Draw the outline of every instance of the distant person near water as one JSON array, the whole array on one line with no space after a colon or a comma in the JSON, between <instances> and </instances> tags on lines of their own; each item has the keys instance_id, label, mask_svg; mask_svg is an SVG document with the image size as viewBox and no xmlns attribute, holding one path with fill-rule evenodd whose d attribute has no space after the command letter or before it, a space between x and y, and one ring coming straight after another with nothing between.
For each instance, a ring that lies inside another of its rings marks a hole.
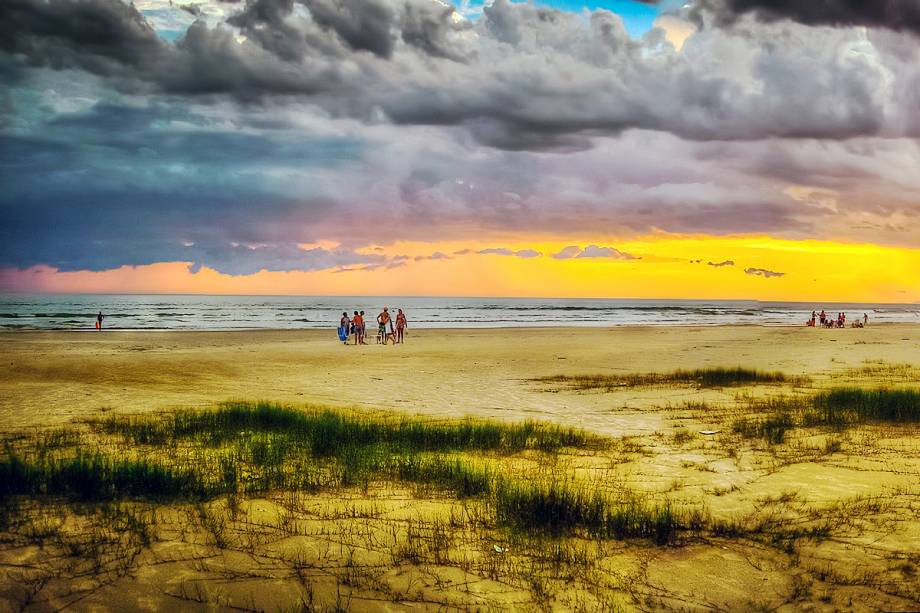
<instances>
[{"instance_id":1,"label":"distant person near water","mask_svg":"<svg viewBox=\"0 0 920 613\"><path fill-rule=\"evenodd\" d=\"M361 327L359 340L359 344L366 345L365 339L366 333L366 323L364 319L365 317L365 311L361 310L359 314L361 321Z\"/></svg>"},{"instance_id":2,"label":"distant person near water","mask_svg":"<svg viewBox=\"0 0 920 613\"><path fill-rule=\"evenodd\" d=\"M404 332L407 325L407 319L402 309L399 307L396 319L396 337L395 342L400 344L404 342Z\"/></svg>"},{"instance_id":3,"label":"distant person near water","mask_svg":"<svg viewBox=\"0 0 920 613\"><path fill-rule=\"evenodd\" d=\"M101 331L102 327L102 323L104 319L104 315L100 310L96 318L96 323L95 325L96 329Z\"/></svg>"}]
</instances>

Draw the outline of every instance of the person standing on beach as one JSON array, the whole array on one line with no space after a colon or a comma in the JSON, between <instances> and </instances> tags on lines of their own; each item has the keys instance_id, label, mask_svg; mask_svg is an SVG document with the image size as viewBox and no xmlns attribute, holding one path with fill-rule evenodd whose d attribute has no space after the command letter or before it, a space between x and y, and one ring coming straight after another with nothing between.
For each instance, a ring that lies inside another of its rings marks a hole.
<instances>
[{"instance_id":1,"label":"person standing on beach","mask_svg":"<svg viewBox=\"0 0 920 613\"><path fill-rule=\"evenodd\" d=\"M347 312L343 312L342 317L340 320L339 335L340 340L342 341L344 345L348 345L348 339L350 327L350 321Z\"/></svg>"},{"instance_id":2,"label":"person standing on beach","mask_svg":"<svg viewBox=\"0 0 920 613\"><path fill-rule=\"evenodd\" d=\"M395 342L400 344L404 342L404 331L407 326L407 320L405 315L402 309L400 308L397 315L396 320L396 338Z\"/></svg>"},{"instance_id":3,"label":"person standing on beach","mask_svg":"<svg viewBox=\"0 0 920 613\"><path fill-rule=\"evenodd\" d=\"M356 309L352 320L352 329L354 336L354 344L357 345L361 342L362 329L363 325L363 319Z\"/></svg>"},{"instance_id":4,"label":"person standing on beach","mask_svg":"<svg viewBox=\"0 0 920 613\"><path fill-rule=\"evenodd\" d=\"M387 341L387 325L392 323L390 315L388 311L388 307L384 307L382 312L377 316L378 332L384 345Z\"/></svg>"},{"instance_id":5,"label":"person standing on beach","mask_svg":"<svg viewBox=\"0 0 920 613\"><path fill-rule=\"evenodd\" d=\"M365 339L366 331L366 322L364 321L365 313L363 310L360 311L361 325L359 341L361 345L366 345Z\"/></svg>"},{"instance_id":6,"label":"person standing on beach","mask_svg":"<svg viewBox=\"0 0 920 613\"><path fill-rule=\"evenodd\" d=\"M101 331L102 327L102 323L104 319L103 313L100 310L99 312L96 319L96 329Z\"/></svg>"},{"instance_id":7,"label":"person standing on beach","mask_svg":"<svg viewBox=\"0 0 920 613\"><path fill-rule=\"evenodd\" d=\"M864 313L863 320L863 325L864 327L867 326L868 322L868 318L869 320L867 313Z\"/></svg>"}]
</instances>

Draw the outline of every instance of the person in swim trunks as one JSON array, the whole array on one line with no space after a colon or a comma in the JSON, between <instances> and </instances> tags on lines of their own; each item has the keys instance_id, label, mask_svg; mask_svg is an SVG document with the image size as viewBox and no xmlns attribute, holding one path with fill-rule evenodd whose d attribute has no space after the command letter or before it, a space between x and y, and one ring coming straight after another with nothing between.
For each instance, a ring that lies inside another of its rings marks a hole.
<instances>
[{"instance_id":1,"label":"person in swim trunks","mask_svg":"<svg viewBox=\"0 0 920 613\"><path fill-rule=\"evenodd\" d=\"M378 331L384 345L387 341L387 326L392 321L388 311L388 307L384 307L382 312L377 317Z\"/></svg>"},{"instance_id":2,"label":"person in swim trunks","mask_svg":"<svg viewBox=\"0 0 920 613\"><path fill-rule=\"evenodd\" d=\"M352 321L353 322L354 344L357 345L362 343L363 327L364 323L362 317L357 310L354 313Z\"/></svg>"}]
</instances>

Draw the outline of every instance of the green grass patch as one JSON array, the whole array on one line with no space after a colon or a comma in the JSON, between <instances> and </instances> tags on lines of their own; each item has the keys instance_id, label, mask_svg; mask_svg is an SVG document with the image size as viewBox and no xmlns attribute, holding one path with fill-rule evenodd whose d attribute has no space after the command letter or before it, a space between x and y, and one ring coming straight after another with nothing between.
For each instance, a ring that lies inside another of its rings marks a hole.
<instances>
[{"instance_id":1,"label":"green grass patch","mask_svg":"<svg viewBox=\"0 0 920 613\"><path fill-rule=\"evenodd\" d=\"M795 423L791 415L787 413L780 414L763 417L747 418L735 421L732 427L733 431L746 438L754 438L761 439L771 444L779 444L784 442L786 433L795 427Z\"/></svg>"},{"instance_id":2,"label":"green grass patch","mask_svg":"<svg viewBox=\"0 0 920 613\"><path fill-rule=\"evenodd\" d=\"M678 513L667 503L657 505L646 502L634 494L628 493L616 500L602 493L576 484L553 481L515 481L500 479L495 484L492 501L498 522L521 531L540 531L555 535L582 530L595 537L620 539L633 538L649 538L660 544L672 543L681 533L700 530L703 524L702 515Z\"/></svg>"},{"instance_id":3,"label":"green grass patch","mask_svg":"<svg viewBox=\"0 0 920 613\"><path fill-rule=\"evenodd\" d=\"M812 406L805 416L805 423L838 426L852 424L877 422L896 423L920 423L920 390L910 389L867 389L856 387L839 387L816 395L813 399Z\"/></svg>"},{"instance_id":4,"label":"green grass patch","mask_svg":"<svg viewBox=\"0 0 920 613\"><path fill-rule=\"evenodd\" d=\"M708 388L713 388L760 384L784 384L803 385L811 381L805 376L790 376L778 371L764 371L741 367L728 368L716 367L688 370L679 370L663 373L638 373L618 375L558 375L533 379L537 382L554 385L561 385L574 390L595 390L612 391L618 388L669 385L691 385Z\"/></svg>"},{"instance_id":5,"label":"green grass patch","mask_svg":"<svg viewBox=\"0 0 920 613\"><path fill-rule=\"evenodd\" d=\"M105 433L118 434L138 444L169 445L181 439L195 439L205 444L216 445L239 437L241 433L256 431L283 434L292 440L309 443L312 454L317 457L330 456L343 446L384 444L402 451L461 451L484 450L499 452L517 452L527 449L554 451L565 447L598 448L605 444L605 439L578 429L531 421L516 423L472 419L445 421L417 418L370 415L324 409L300 410L271 403L226 403L215 411L183 411L161 415L155 418L148 416L113 417L97 423Z\"/></svg>"},{"instance_id":6,"label":"green grass patch","mask_svg":"<svg viewBox=\"0 0 920 613\"><path fill-rule=\"evenodd\" d=\"M746 411L752 415L735 420L732 426L734 432L746 438L761 439L771 444L783 443L787 432L797 427L824 426L839 428L851 425L878 423L903 424L920 422L920 390L879 388L871 389L856 387L838 387L809 396L791 397L781 396L747 400Z\"/></svg>"},{"instance_id":7,"label":"green grass patch","mask_svg":"<svg viewBox=\"0 0 920 613\"><path fill-rule=\"evenodd\" d=\"M99 501L129 498L160 500L173 500L177 498L202 497L218 493L209 490L202 479L193 470L176 468L145 460L119 460L97 454L80 453L75 456L55 459L41 458L34 462L12 455L0 459L0 498L19 495L34 496L59 496L81 501Z\"/></svg>"},{"instance_id":8,"label":"green grass patch","mask_svg":"<svg viewBox=\"0 0 920 613\"><path fill-rule=\"evenodd\" d=\"M575 532L602 538L639 538L667 544L700 524L693 516L675 512L669 504L656 505L644 501L624 487L614 495L561 475L546 475L534 481L508 472L506 455L513 452L554 453L564 447L598 447L607 440L573 429L531 422L516 424L471 420L437 421L358 414L346 411L303 411L266 403L232 403L215 410L110 418L89 424L94 430L52 439L38 435L9 441L0 457L0 498L6 506L19 497L46 497L87 502L141 499L168 502L202 501L229 494L259 494L272 491L331 489L367 485L372 481L428 485L461 498L474 498L491 510L496 525L518 532L558 535Z\"/></svg>"}]
</instances>

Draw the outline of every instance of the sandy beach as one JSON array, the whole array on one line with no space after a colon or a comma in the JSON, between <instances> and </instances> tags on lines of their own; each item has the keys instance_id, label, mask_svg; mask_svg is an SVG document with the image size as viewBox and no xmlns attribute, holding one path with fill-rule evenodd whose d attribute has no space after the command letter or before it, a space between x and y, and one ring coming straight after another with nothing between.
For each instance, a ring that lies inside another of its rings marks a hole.
<instances>
[{"instance_id":1,"label":"sandy beach","mask_svg":"<svg viewBox=\"0 0 920 613\"><path fill-rule=\"evenodd\" d=\"M920 382L920 325L882 325L859 329L824 330L799 327L649 327L411 331L404 346L342 346L331 331L141 332L21 332L0 334L0 424L6 433L43 430L89 419L188 408L213 408L228 400L279 402L299 409L314 405L444 419L471 416L511 423L529 419L581 428L612 441L602 452L574 450L538 460L532 455L490 458L516 474L573 475L604 489L623 487L682 509L702 509L717 527L678 546L661 547L641 540L612 545L576 540L574 547L591 548L591 564L568 580L557 570L536 576L529 574L549 548L512 542L512 554L492 546L502 536L456 521L457 500L427 491L379 485L330 493L264 495L242 503L226 497L198 507L169 506L157 511L160 530L152 545L138 546L133 571L114 574L81 595L75 609L156 608L177 603L202 609L216 605L251 610L288 610L306 592L332 608L347 584L353 610L436 610L448 607L573 610L767 610L909 610L920 605L917 573L920 569L920 451L917 424L865 424L843 428L797 425L776 443L749 437L740 425L763 398L805 398L838 385L916 388ZM722 387L679 384L617 385L603 389L578 389L537 379L556 376L619 375L734 366L786 373L786 383ZM439 531L434 517L449 517L457 526L448 563L433 548L383 560L373 541L412 538L413 525ZM52 565L28 540L6 547L0 556L8 586L19 576L11 568ZM77 578L51 590L41 583L41 602L53 607L70 603ZM232 537L207 537L211 513L234 518ZM285 565L295 558L323 570L309 582ZM0 592L6 603L22 602L21 590ZM340 574L352 564L362 569L361 579ZM256 546L251 526L263 526ZM200 533L185 525L194 514ZM330 541L340 548L338 556L328 553ZM813 530L816 521L834 526Z\"/></svg>"},{"instance_id":2,"label":"sandy beach","mask_svg":"<svg viewBox=\"0 0 920 613\"><path fill-rule=\"evenodd\" d=\"M388 409L438 416L473 416L505 419L540 418L583 427L611 435L654 430L661 425L648 416L623 421L610 407L637 407L681 401L688 391L659 389L601 396L547 394L530 380L551 375L627 373L738 365L813 376L820 383L868 361L913 362L920 356L920 325L887 325L856 329L828 330L799 327L649 327L458 330L411 330L404 346L343 346L334 340L334 331L130 332L0 332L0 424L6 428L52 425L106 411L134 412L196 406L212 406L221 401L241 398Z\"/></svg>"}]
</instances>

